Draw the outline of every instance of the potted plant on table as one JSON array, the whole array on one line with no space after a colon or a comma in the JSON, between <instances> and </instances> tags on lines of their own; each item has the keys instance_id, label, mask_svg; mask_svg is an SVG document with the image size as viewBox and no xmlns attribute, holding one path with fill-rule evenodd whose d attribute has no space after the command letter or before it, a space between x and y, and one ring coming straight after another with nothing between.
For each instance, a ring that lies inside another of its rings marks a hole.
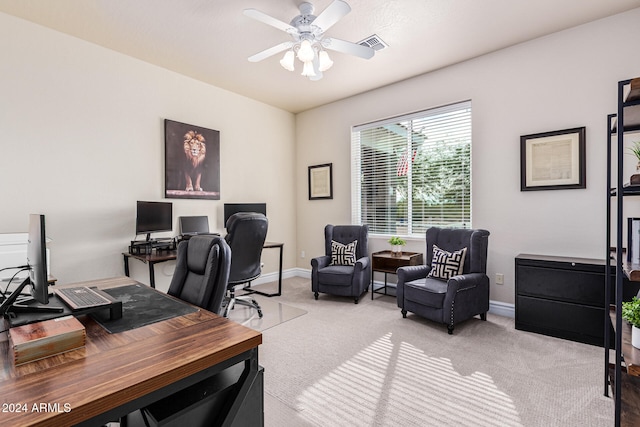
<instances>
[{"instance_id":1,"label":"potted plant on table","mask_svg":"<svg viewBox=\"0 0 640 427\"><path fill-rule=\"evenodd\" d=\"M396 236L392 236L389 240L388 242L392 245L392 256L401 256L402 254L402 248L406 243L406 241Z\"/></svg>"},{"instance_id":2,"label":"potted plant on table","mask_svg":"<svg viewBox=\"0 0 640 427\"><path fill-rule=\"evenodd\" d=\"M622 301L622 318L624 319L632 325L632 345L637 348L640 348L640 300L638 297L634 296L631 301Z\"/></svg>"}]
</instances>

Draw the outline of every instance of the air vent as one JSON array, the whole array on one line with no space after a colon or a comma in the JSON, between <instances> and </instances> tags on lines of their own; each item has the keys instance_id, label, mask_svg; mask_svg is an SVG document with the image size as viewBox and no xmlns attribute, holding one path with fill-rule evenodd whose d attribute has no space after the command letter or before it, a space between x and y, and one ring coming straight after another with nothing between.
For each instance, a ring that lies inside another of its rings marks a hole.
<instances>
[{"instance_id":1,"label":"air vent","mask_svg":"<svg viewBox=\"0 0 640 427\"><path fill-rule=\"evenodd\" d=\"M369 47L373 48L375 51L379 51L389 46L383 41L381 39L378 35L374 34L361 41L358 44Z\"/></svg>"}]
</instances>

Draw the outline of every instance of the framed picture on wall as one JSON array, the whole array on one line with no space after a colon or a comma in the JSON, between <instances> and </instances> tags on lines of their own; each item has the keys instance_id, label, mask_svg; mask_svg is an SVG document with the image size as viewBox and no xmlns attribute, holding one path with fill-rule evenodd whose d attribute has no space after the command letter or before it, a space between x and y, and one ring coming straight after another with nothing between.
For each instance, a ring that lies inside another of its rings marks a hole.
<instances>
[{"instance_id":1,"label":"framed picture on wall","mask_svg":"<svg viewBox=\"0 0 640 427\"><path fill-rule=\"evenodd\" d=\"M521 156L521 191L540 190L575 189L586 188L585 128L584 127L520 136L521 144L520 150Z\"/></svg>"},{"instance_id":2,"label":"framed picture on wall","mask_svg":"<svg viewBox=\"0 0 640 427\"><path fill-rule=\"evenodd\" d=\"M220 132L218 131L165 119L165 198L207 199L220 200Z\"/></svg>"},{"instance_id":3,"label":"framed picture on wall","mask_svg":"<svg viewBox=\"0 0 640 427\"><path fill-rule=\"evenodd\" d=\"M333 199L332 188L332 163L317 165L308 167L308 178L309 200L326 199Z\"/></svg>"}]
</instances>

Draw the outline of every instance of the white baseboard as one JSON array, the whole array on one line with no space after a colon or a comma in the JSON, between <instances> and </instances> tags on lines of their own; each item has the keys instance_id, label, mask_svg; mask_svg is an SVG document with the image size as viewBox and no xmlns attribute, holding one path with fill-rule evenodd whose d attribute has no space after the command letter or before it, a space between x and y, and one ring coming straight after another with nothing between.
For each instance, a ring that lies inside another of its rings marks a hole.
<instances>
[{"instance_id":1,"label":"white baseboard","mask_svg":"<svg viewBox=\"0 0 640 427\"><path fill-rule=\"evenodd\" d=\"M506 303L498 301L490 301L489 313L505 317L515 318L515 308L514 304ZM309 279L311 278L311 270L302 268L293 268L291 269L283 270L283 279L298 277ZM278 271L264 274L254 281L253 284L257 285L265 283L269 283L278 280ZM374 281L374 284L378 286L383 286L385 282L378 281Z\"/></svg>"},{"instance_id":2,"label":"white baseboard","mask_svg":"<svg viewBox=\"0 0 640 427\"><path fill-rule=\"evenodd\" d=\"M490 306L489 313L505 317L515 318L515 305L513 304L490 300Z\"/></svg>"},{"instance_id":3,"label":"white baseboard","mask_svg":"<svg viewBox=\"0 0 640 427\"><path fill-rule=\"evenodd\" d=\"M282 276L283 280L289 278L297 277L301 277L311 279L311 272L312 271L298 268L283 270ZM263 274L258 278L251 283L256 285L278 281L279 272L272 272Z\"/></svg>"}]
</instances>

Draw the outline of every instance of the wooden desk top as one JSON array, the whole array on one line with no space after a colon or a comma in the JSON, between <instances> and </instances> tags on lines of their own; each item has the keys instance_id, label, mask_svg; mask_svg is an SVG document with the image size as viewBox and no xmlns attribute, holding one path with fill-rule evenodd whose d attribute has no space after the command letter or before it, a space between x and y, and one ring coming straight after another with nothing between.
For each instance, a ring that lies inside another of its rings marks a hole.
<instances>
[{"instance_id":1,"label":"wooden desk top","mask_svg":"<svg viewBox=\"0 0 640 427\"><path fill-rule=\"evenodd\" d=\"M150 254L141 254L123 253L124 256L129 257L140 260L144 262L161 262L165 261L174 260L177 258L177 250L168 250L164 251L154 251Z\"/></svg>"},{"instance_id":2,"label":"wooden desk top","mask_svg":"<svg viewBox=\"0 0 640 427\"><path fill-rule=\"evenodd\" d=\"M86 315L79 317L87 331L87 344L84 348L15 367L8 353L7 332L2 333L0 339L0 425L50 425L54 426L73 425L161 388L257 347L263 341L260 333L205 310L199 311L117 334L110 334ZM108 288L138 283L126 277L73 284ZM59 411L34 411L34 406L42 403L59 405ZM5 408L13 411L2 412L4 405L26 404L26 412L17 412L16 406Z\"/></svg>"},{"instance_id":3,"label":"wooden desk top","mask_svg":"<svg viewBox=\"0 0 640 427\"><path fill-rule=\"evenodd\" d=\"M280 242L277 242L265 241L263 245L263 248L274 248L283 247L284 243Z\"/></svg>"},{"instance_id":4,"label":"wooden desk top","mask_svg":"<svg viewBox=\"0 0 640 427\"><path fill-rule=\"evenodd\" d=\"M175 260L177 256L177 250L167 250L165 251L154 251L150 254L134 254L127 252L121 253L125 256L140 260L146 262L160 262L172 260ZM274 248L283 247L284 243L278 242L274 242L266 241L263 246L263 248Z\"/></svg>"}]
</instances>

